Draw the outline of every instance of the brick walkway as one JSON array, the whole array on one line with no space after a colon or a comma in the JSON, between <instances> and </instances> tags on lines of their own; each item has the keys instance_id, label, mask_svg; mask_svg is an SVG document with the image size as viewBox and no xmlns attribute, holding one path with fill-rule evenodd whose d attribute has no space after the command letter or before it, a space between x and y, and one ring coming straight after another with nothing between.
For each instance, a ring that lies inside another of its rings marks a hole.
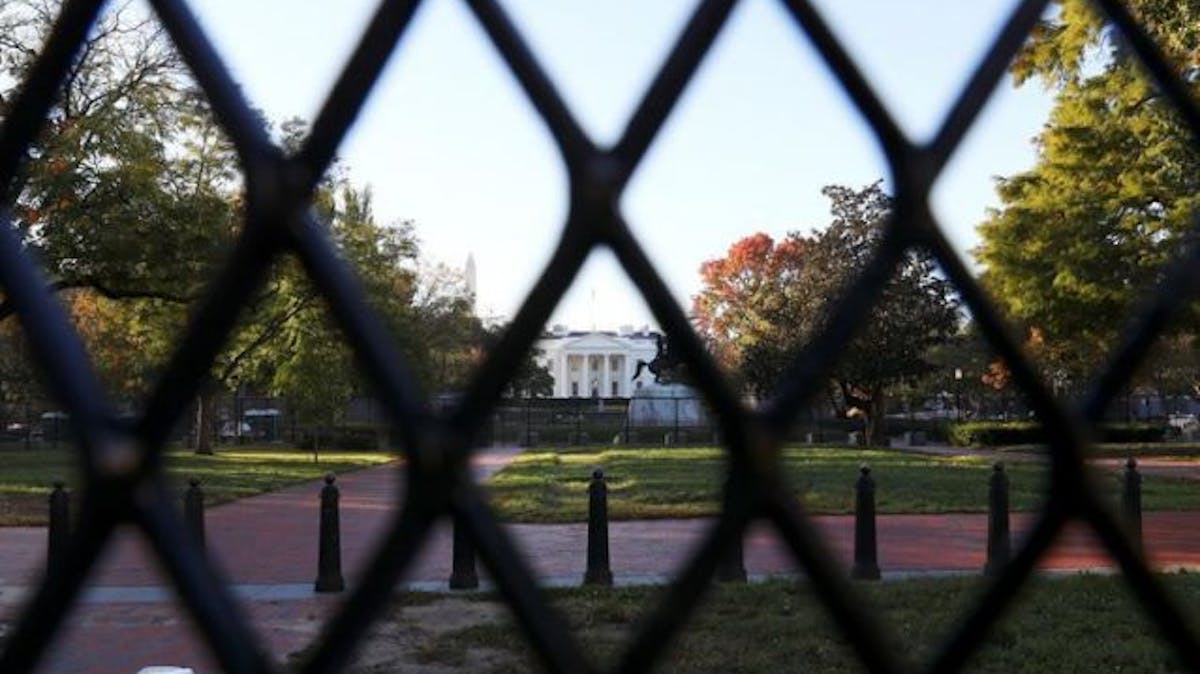
<instances>
[{"instance_id":1,"label":"brick walkway","mask_svg":"<svg viewBox=\"0 0 1200 674\"><path fill-rule=\"evenodd\" d=\"M234 585L243 607L270 651L280 659L310 643L341 600L339 596L316 596L310 591L316 570L318 482L212 508L206 513L210 553ZM140 538L128 530L111 547L89 583L90 594L75 610L41 671L58 674L132 672L147 664L186 664L204 673L218 671L193 631L185 614L174 605ZM984 514L953 515L889 515L878 517L879 563L886 574L977 571L983 566L986 523ZM402 486L400 467L389 465L340 476L343 566L352 586L378 538L384 533ZM711 522L693 519L611 523L612 566L619 579L634 581L665 579L685 560ZM515 525L508 527L540 579L549 584L575 584L581 579L585 561L586 532L583 525ZM0 620L15 615L23 592L33 583L45 555L45 530L36 528L0 528ZM1200 566L1200 538L1193 535L1200 523L1200 512L1156 512L1145 515L1144 528L1150 559L1159 566ZM450 571L450 528L444 524L434 533L406 580L420 588L443 588ZM1109 567L1111 563L1082 528L1071 527L1042 566L1061 569ZM762 526L751 529L745 545L748 573L762 575L794 572L795 567L771 530ZM852 518L839 516L813 518L837 557L849 566L853 542ZM476 469L480 477L495 471L507 461L514 450L496 450L482 455ZM1029 527L1030 517L1016 514L1012 524L1017 537Z\"/></svg>"}]
</instances>

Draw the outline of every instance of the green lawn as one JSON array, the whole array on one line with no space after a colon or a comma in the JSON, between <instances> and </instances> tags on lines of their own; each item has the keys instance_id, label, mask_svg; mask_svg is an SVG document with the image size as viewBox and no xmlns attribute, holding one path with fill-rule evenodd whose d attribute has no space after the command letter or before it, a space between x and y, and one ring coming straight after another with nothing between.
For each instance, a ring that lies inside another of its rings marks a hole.
<instances>
[{"instance_id":1,"label":"green lawn","mask_svg":"<svg viewBox=\"0 0 1200 674\"><path fill-rule=\"evenodd\" d=\"M487 482L493 503L503 518L518 522L552 522L583 521L586 517L587 482L594 467L603 467L608 481L610 518L617 519L706 516L716 513L724 465L723 450L710 447L691 448L604 448L526 451ZM881 512L979 512L987 510L987 488L993 460L977 456L941 457L889 450L813 447L785 449L785 462L790 480L810 511L824 513L848 513L853 511L853 486L860 464L870 464L876 481L877 509ZM1194 482L1147 475L1144 480L1143 504L1146 509L1200 509L1200 490ZM1047 476L1046 466L1039 461L1008 460L1011 509L1024 510L1034 509L1043 499ZM1117 493L1115 476L1101 479Z\"/></svg>"},{"instance_id":2,"label":"green lawn","mask_svg":"<svg viewBox=\"0 0 1200 674\"><path fill-rule=\"evenodd\" d=\"M385 452L321 452L319 463L314 463L312 452L284 448L241 447L218 450L214 456L200 456L188 451L169 451L167 457L168 475L181 493L190 478L200 479L207 504L211 505L318 479L327 472L341 473L390 461L393 457ZM42 525L46 523L47 498L51 484L57 480L65 480L70 488L77 486L76 457L64 448L0 451L0 526Z\"/></svg>"},{"instance_id":3,"label":"green lawn","mask_svg":"<svg viewBox=\"0 0 1200 674\"><path fill-rule=\"evenodd\" d=\"M1088 575L1032 580L1009 613L993 628L982 649L968 662L965 671L989 673L1102 672L1185 672L1120 578ZM680 636L670 645L656 672L859 672L863 669L806 584L777 581L759 585L718 587L703 602ZM927 663L983 587L979 578L921 579L858 586L872 613L890 631L893 654L913 664ZM611 666L627 644L634 624L658 600L659 588L561 590L551 594L574 635L596 662ZM489 650L502 654L489 672L538 671L531 652L506 611L492 613L499 617L439 633L416 654L418 662L449 667L461 666L470 651ZM1200 601L1200 577L1182 575L1163 578L1181 606L1190 607ZM404 606L396 606L393 618L403 625ZM483 596L476 601L495 601Z\"/></svg>"},{"instance_id":4,"label":"green lawn","mask_svg":"<svg viewBox=\"0 0 1200 674\"><path fill-rule=\"evenodd\" d=\"M1097 458L1156 457L1169 457L1175 459L1200 461L1200 443L1188 441L1166 441L1157 443L1104 443L1093 445L1089 452L1089 456ZM1006 453L1021 453L1040 454L1048 452L1044 445L1012 445L996 447L996 451Z\"/></svg>"}]
</instances>

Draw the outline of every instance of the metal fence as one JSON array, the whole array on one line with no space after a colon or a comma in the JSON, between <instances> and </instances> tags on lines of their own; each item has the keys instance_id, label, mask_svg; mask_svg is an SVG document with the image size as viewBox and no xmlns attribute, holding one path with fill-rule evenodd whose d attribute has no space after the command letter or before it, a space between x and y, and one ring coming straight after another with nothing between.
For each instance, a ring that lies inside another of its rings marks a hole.
<instances>
[{"instance_id":1,"label":"metal fence","mask_svg":"<svg viewBox=\"0 0 1200 674\"><path fill-rule=\"evenodd\" d=\"M184 0L150 0L236 146L246 178L246 228L135 423L116 416L91 371L84 349L10 225L0 226L0 283L16 305L33 353L76 433L83 476L81 520L64 562L49 569L2 646L0 672L29 672L44 653L117 524L132 523L147 536L197 625L226 672L274 671L241 610L187 532L162 473L162 448L177 420L184 414L246 300L281 254L294 253L325 297L401 433L407 464L405 496L367 571L331 620L301 672L336 672L388 604L388 597L440 518L458 516L544 666L555 672L585 672L594 669L539 589L530 571L465 469L473 437L487 421L506 384L593 247L611 249L669 335L718 421L730 462L725 509L676 580L663 594L616 665L621 672L651 669L702 599L723 554L735 544L753 518L769 521L808 575L818 596L867 669L886 673L903 668L780 476L780 445L802 404L817 392L839 348L847 343L900 257L914 245L931 249L1049 432L1053 481L1046 506L1027 540L927 666L932 672L957 671L1029 578L1037 562L1070 519L1089 523L1183 664L1200 671L1200 646L1180 611L1084 476L1089 428L1123 387L1169 318L1194 296L1200 272L1200 248L1193 244L1166 276L1167 292L1153 294L1081 404L1068 407L1056 401L970 273L952 250L928 206L930 190L1049 0L1028 0L1018 3L929 144L908 139L816 11L804 0L785 1L799 38L811 41L866 121L887 158L896 206L881 246L861 277L843 291L826 329L797 354L778 393L756 411L746 409L718 369L630 230L618 205L626 184L730 15L735 0L700 1L615 146L599 147L588 137L496 0L466 1L547 126L569 175L570 209L555 253L506 333L453 408L429 415L406 365L306 203L419 3L401 0L382 2L298 152L288 156L273 144ZM66 0L54 29L0 130L0 179L9 186L50 106L57 89L103 3L98 0ZM1118 0L1096 0L1193 132L1200 132L1200 109L1155 45Z\"/></svg>"}]
</instances>

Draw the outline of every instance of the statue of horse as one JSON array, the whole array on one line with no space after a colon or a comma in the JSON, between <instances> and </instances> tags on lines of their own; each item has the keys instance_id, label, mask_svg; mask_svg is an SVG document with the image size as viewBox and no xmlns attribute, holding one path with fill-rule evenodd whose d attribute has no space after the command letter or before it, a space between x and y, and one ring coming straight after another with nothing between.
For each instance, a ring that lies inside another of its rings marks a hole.
<instances>
[{"instance_id":1,"label":"statue of horse","mask_svg":"<svg viewBox=\"0 0 1200 674\"><path fill-rule=\"evenodd\" d=\"M659 334L656 338L656 355L651 361L637 360L635 372L631 380L636 380L646 368L653 374L655 383L661 384L675 381L675 372L683 362L669 349L666 339Z\"/></svg>"}]
</instances>

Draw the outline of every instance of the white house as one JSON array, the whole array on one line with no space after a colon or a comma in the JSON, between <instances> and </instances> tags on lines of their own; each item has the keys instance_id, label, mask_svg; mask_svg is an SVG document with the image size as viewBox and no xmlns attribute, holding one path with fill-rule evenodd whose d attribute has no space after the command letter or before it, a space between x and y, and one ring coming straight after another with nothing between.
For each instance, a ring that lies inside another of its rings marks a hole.
<instances>
[{"instance_id":1,"label":"white house","mask_svg":"<svg viewBox=\"0 0 1200 674\"><path fill-rule=\"evenodd\" d=\"M638 359L649 362L656 356L658 333L644 327L637 331L626 325L618 331L572 331L561 325L555 325L551 331L543 335L535 346L541 352L535 357L550 373L554 380L553 398L582 397L630 397L635 390L653 381L653 374L644 369L636 381L633 380Z\"/></svg>"}]
</instances>

